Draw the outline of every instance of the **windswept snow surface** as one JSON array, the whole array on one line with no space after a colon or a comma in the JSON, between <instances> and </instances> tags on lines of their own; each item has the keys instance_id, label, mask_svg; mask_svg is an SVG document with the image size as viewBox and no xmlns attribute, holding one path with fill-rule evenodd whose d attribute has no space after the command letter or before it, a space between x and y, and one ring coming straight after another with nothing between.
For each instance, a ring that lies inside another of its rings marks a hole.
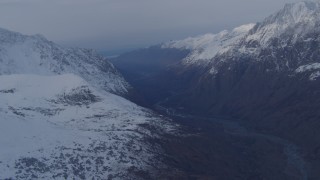
<instances>
[{"instance_id":1,"label":"windswept snow surface","mask_svg":"<svg viewBox=\"0 0 320 180\"><path fill-rule=\"evenodd\" d=\"M159 159L155 160L154 154L161 152L161 148L145 140L157 136L157 131L150 132L144 125L152 127L160 132L170 132L174 130L173 126L153 113L130 102L118 96L105 92L98 91L83 79L73 74L58 75L54 76L15 74L13 75L0 75L0 179L12 178L17 179L83 179L130 178L130 172L148 171L152 167L161 167L162 165Z\"/></svg>"}]
</instances>

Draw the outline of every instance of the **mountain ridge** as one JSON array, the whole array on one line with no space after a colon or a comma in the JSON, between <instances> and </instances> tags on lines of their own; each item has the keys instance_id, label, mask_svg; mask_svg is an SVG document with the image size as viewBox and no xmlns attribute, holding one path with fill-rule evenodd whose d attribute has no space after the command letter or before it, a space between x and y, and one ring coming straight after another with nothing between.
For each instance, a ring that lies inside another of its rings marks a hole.
<instances>
[{"instance_id":1,"label":"mountain ridge","mask_svg":"<svg viewBox=\"0 0 320 180\"><path fill-rule=\"evenodd\" d=\"M131 87L118 72L111 63L110 63L102 56L93 50L90 50L78 48L64 48L48 40L41 35L26 36L16 32L12 32L1 28L0 35L1 42L0 47L0 74L26 73L37 74L54 74L73 73L78 75L90 82L99 89L103 89L110 92L121 95L124 95L128 93Z\"/></svg>"}]
</instances>

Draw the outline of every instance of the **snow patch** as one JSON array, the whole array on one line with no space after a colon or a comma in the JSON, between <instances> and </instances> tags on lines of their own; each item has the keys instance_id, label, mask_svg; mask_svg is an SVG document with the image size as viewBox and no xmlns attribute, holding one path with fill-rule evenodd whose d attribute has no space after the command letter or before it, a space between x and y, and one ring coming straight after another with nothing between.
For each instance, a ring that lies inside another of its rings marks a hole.
<instances>
[{"instance_id":1,"label":"snow patch","mask_svg":"<svg viewBox=\"0 0 320 180\"><path fill-rule=\"evenodd\" d=\"M294 71L297 73L301 73L309 71L311 71L315 70L320 69L320 63L313 63L311 64L303 65L299 67Z\"/></svg>"},{"instance_id":2,"label":"snow patch","mask_svg":"<svg viewBox=\"0 0 320 180\"><path fill-rule=\"evenodd\" d=\"M313 73L312 73L309 78L312 82L313 81L317 79L319 76L320 78L320 71L318 71Z\"/></svg>"},{"instance_id":3,"label":"snow patch","mask_svg":"<svg viewBox=\"0 0 320 180\"><path fill-rule=\"evenodd\" d=\"M218 74L218 70L213 67L212 67L209 72L211 75L215 75Z\"/></svg>"}]
</instances>

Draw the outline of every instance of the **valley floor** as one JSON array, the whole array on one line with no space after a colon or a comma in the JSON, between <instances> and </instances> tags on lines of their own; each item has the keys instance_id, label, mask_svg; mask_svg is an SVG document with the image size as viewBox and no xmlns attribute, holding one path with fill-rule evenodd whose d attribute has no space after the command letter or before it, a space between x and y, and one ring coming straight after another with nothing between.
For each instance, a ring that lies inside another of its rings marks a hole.
<instances>
[{"instance_id":1,"label":"valley floor","mask_svg":"<svg viewBox=\"0 0 320 180\"><path fill-rule=\"evenodd\" d=\"M160 112L167 113L180 124L181 124L185 133L184 137L171 137L162 144L167 154L166 163L172 168L170 173L163 174L164 178L168 178L167 174L171 174L169 178L176 179L177 177L183 179L217 179L221 180L238 179L249 179L256 180L260 179L273 180L299 180L316 179L316 175L309 175L308 162L304 159L303 154L296 145L284 139L271 135L261 133L246 127L238 122L233 120L225 120L213 118L208 118L172 113L172 110L165 109L161 109Z\"/></svg>"}]
</instances>

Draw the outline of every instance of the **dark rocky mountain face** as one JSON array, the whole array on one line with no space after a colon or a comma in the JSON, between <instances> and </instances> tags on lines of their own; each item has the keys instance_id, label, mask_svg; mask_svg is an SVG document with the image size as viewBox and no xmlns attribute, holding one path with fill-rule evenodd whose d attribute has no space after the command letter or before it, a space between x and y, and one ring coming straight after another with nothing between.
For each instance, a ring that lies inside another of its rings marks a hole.
<instances>
[{"instance_id":1,"label":"dark rocky mountain face","mask_svg":"<svg viewBox=\"0 0 320 180\"><path fill-rule=\"evenodd\" d=\"M320 55L319 2L303 2L288 5L283 9L252 28L244 38L234 44L232 48L225 52L215 55L206 66L190 65L186 66L181 62L189 55L190 51L181 51L181 49L166 49L159 47L150 48L134 52L136 58L121 56L113 61L124 74L130 73L128 80L133 86L141 92L151 105L160 105L169 107L175 110L203 116L233 118L262 133L272 134L289 140L299 145L303 155L308 162L308 169L312 177L319 177L320 167L320 134L318 130L320 126L320 83L319 72ZM161 68L154 70L150 68L150 63L155 66L161 64ZM129 71L124 67L129 64L133 66ZM148 76L138 74L148 70Z\"/></svg>"}]
</instances>

